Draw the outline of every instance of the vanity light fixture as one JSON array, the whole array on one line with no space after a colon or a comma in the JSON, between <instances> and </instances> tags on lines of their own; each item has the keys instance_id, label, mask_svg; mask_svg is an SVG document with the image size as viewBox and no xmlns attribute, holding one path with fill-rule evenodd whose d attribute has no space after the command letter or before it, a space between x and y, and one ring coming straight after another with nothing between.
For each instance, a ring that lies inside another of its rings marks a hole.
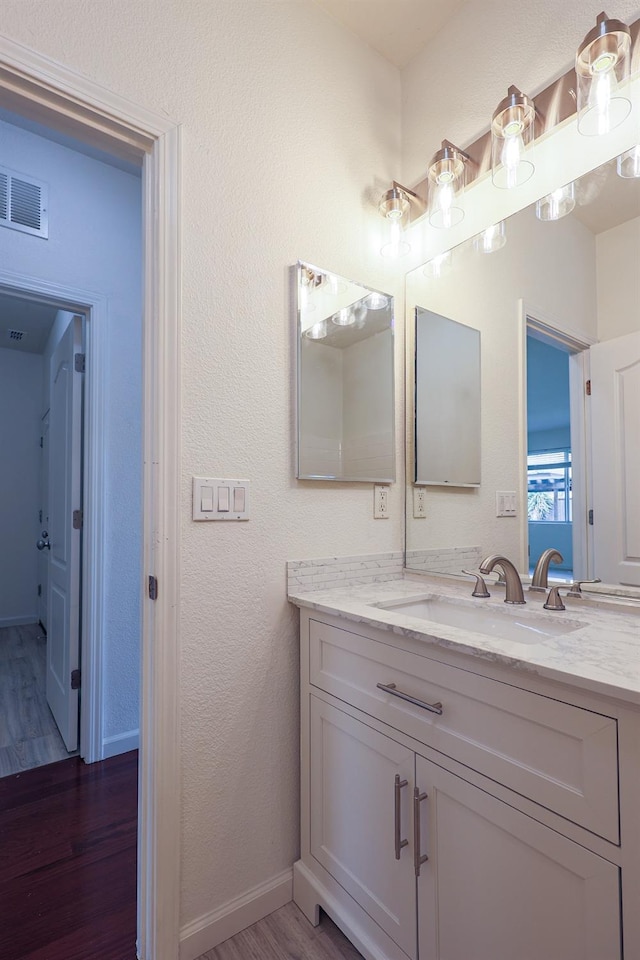
<instances>
[{"instance_id":1,"label":"vanity light fixture","mask_svg":"<svg viewBox=\"0 0 640 960\"><path fill-rule=\"evenodd\" d=\"M464 217L464 210L461 204L461 199L465 184L466 165L470 157L445 139L441 147L431 159L428 170L429 202L429 222L434 228L445 229L457 225Z\"/></svg>"},{"instance_id":2,"label":"vanity light fixture","mask_svg":"<svg viewBox=\"0 0 640 960\"><path fill-rule=\"evenodd\" d=\"M430 279L438 279L450 271L452 263L452 251L448 250L443 253L433 258L424 265L423 272L424 276Z\"/></svg>"},{"instance_id":3,"label":"vanity light fixture","mask_svg":"<svg viewBox=\"0 0 640 960\"><path fill-rule=\"evenodd\" d=\"M629 27L621 21L607 18L606 12L598 15L595 26L585 37L576 54L578 129L581 134L588 136L605 134L619 125L631 111L631 103L623 90L630 76L630 61L631 37Z\"/></svg>"},{"instance_id":4,"label":"vanity light fixture","mask_svg":"<svg viewBox=\"0 0 640 960\"><path fill-rule=\"evenodd\" d=\"M617 158L617 162L616 169L619 176L626 179L636 178L640 178L640 145L637 145Z\"/></svg>"},{"instance_id":5,"label":"vanity light fixture","mask_svg":"<svg viewBox=\"0 0 640 960\"><path fill-rule=\"evenodd\" d=\"M523 158L526 150L534 138L535 107L532 100L512 85L508 89L507 97L502 100L493 114L491 128L492 150L492 180L495 186L504 189L511 189L528 181L534 173L535 168L531 160Z\"/></svg>"},{"instance_id":6,"label":"vanity light fixture","mask_svg":"<svg viewBox=\"0 0 640 960\"><path fill-rule=\"evenodd\" d=\"M394 186L385 192L380 200L378 209L381 215L385 220L387 227L387 236L380 250L382 255L391 259L396 259L405 255L410 251L410 245L404 238L404 234L410 203L408 194L398 186Z\"/></svg>"},{"instance_id":7,"label":"vanity light fixture","mask_svg":"<svg viewBox=\"0 0 640 960\"><path fill-rule=\"evenodd\" d=\"M486 253L492 253L504 247L506 243L506 229L504 220L488 227L474 238L474 249L479 252Z\"/></svg>"},{"instance_id":8,"label":"vanity light fixture","mask_svg":"<svg viewBox=\"0 0 640 960\"><path fill-rule=\"evenodd\" d=\"M388 307L389 299L387 295L377 292L371 292L367 298L366 305L369 310L379 310Z\"/></svg>"},{"instance_id":9,"label":"vanity light fixture","mask_svg":"<svg viewBox=\"0 0 640 960\"><path fill-rule=\"evenodd\" d=\"M555 190L551 193L543 197L536 202L536 217L542 221L551 221L558 220L569 214L575 208L575 190L574 183L572 182Z\"/></svg>"}]
</instances>

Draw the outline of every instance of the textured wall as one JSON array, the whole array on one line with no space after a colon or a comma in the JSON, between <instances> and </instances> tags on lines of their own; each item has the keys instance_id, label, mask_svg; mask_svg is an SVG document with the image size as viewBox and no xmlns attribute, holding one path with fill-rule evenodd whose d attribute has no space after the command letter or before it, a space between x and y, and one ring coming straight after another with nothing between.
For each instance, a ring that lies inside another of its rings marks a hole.
<instances>
[{"instance_id":1,"label":"textured wall","mask_svg":"<svg viewBox=\"0 0 640 960\"><path fill-rule=\"evenodd\" d=\"M403 484L395 484L390 498L391 520L374 522L371 485L295 482L293 452L293 344L289 300L289 266L301 258L376 288L399 294L402 279L377 256L377 213L370 203L398 172L400 92L398 71L342 30L311 3L208 0L113 0L109 4L74 0L2 0L2 31L139 103L166 114L183 125L183 415L182 590L181 607L183 746L183 925L289 866L298 850L298 653L296 616L285 600L285 559L398 550L402 542ZM197 473L246 476L252 480L252 519L246 524L193 524L190 518L190 477ZM402 344L396 353L401 383Z\"/></svg>"},{"instance_id":2,"label":"textured wall","mask_svg":"<svg viewBox=\"0 0 640 960\"><path fill-rule=\"evenodd\" d=\"M49 183L49 240L7 229L0 229L0 260L3 270L93 292L107 301L108 344L106 417L107 473L107 535L104 547L106 568L105 633L103 738L124 734L138 727L141 484L140 385L141 351L141 179L7 123L0 122L0 164Z\"/></svg>"},{"instance_id":3,"label":"textured wall","mask_svg":"<svg viewBox=\"0 0 640 960\"><path fill-rule=\"evenodd\" d=\"M598 235L596 240L597 274L597 312L598 340L607 340L640 330L640 273L638 269L640 262L640 218L635 218Z\"/></svg>"},{"instance_id":4,"label":"textured wall","mask_svg":"<svg viewBox=\"0 0 640 960\"><path fill-rule=\"evenodd\" d=\"M38 583L36 541L38 534L38 520L41 452L39 446L41 409L40 402L43 363L40 355L9 349L0 350L0 622L20 618L37 620L37 587Z\"/></svg>"}]
</instances>

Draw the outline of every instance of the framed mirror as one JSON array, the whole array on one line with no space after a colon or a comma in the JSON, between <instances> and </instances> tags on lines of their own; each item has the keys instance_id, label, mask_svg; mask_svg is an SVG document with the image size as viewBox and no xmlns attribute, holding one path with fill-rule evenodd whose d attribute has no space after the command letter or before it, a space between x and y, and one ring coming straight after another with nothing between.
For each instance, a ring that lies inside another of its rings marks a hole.
<instances>
[{"instance_id":1,"label":"framed mirror","mask_svg":"<svg viewBox=\"0 0 640 960\"><path fill-rule=\"evenodd\" d=\"M480 362L480 331L421 307L415 307L415 476L415 482L420 485L479 486L481 473L480 452L481 417Z\"/></svg>"},{"instance_id":2,"label":"framed mirror","mask_svg":"<svg viewBox=\"0 0 640 960\"><path fill-rule=\"evenodd\" d=\"M504 244L492 247L482 234L451 249L448 267L434 272L433 264L417 268L407 276L407 303L478 328L482 337L482 409L481 452L482 486L475 489L428 488L425 493L425 519L414 519L411 494L407 498L406 564L409 568L456 573L490 553L503 553L515 561L523 577L530 573L541 551L551 546L561 551L564 561L550 567L550 579L600 578L614 593L640 595L640 205L640 178L621 177L615 157L580 177L571 186L573 204L561 205L560 183L554 201L551 195L504 220ZM415 342L408 345L407 372L410 378L417 355Z\"/></svg>"},{"instance_id":3,"label":"framed mirror","mask_svg":"<svg viewBox=\"0 0 640 960\"><path fill-rule=\"evenodd\" d=\"M296 266L297 318L297 479L378 482L392 482L395 477L394 404L394 300L391 296L301 261Z\"/></svg>"}]
</instances>

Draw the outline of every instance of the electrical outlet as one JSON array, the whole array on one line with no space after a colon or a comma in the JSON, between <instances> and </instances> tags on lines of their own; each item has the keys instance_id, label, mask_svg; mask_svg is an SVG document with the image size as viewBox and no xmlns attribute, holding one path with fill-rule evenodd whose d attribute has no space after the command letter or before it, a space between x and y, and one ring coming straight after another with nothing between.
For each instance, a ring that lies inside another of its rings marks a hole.
<instances>
[{"instance_id":1,"label":"electrical outlet","mask_svg":"<svg viewBox=\"0 0 640 960\"><path fill-rule=\"evenodd\" d=\"M388 496L389 490L388 486L378 485L374 485L374 519L387 519L389 516L389 511Z\"/></svg>"},{"instance_id":2,"label":"electrical outlet","mask_svg":"<svg viewBox=\"0 0 640 960\"><path fill-rule=\"evenodd\" d=\"M426 489L422 486L413 486L413 518L426 518Z\"/></svg>"}]
</instances>

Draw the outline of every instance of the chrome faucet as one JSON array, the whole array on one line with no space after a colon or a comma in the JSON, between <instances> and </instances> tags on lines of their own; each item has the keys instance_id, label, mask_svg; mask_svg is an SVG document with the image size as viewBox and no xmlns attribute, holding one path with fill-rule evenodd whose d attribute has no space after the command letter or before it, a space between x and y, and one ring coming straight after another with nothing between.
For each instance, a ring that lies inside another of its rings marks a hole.
<instances>
[{"instance_id":1,"label":"chrome faucet","mask_svg":"<svg viewBox=\"0 0 640 960\"><path fill-rule=\"evenodd\" d=\"M544 591L548 586L548 572L550 563L562 563L564 558L557 549L551 548L545 550L540 556L536 564L529 589L532 590Z\"/></svg>"},{"instance_id":2,"label":"chrome faucet","mask_svg":"<svg viewBox=\"0 0 640 960\"><path fill-rule=\"evenodd\" d=\"M526 603L523 593L522 585L519 574L512 562L505 557L500 555L490 555L483 560L479 567L481 574L487 574L493 571L496 565L502 570L506 584L506 594L504 602L514 604L522 604Z\"/></svg>"}]
</instances>

